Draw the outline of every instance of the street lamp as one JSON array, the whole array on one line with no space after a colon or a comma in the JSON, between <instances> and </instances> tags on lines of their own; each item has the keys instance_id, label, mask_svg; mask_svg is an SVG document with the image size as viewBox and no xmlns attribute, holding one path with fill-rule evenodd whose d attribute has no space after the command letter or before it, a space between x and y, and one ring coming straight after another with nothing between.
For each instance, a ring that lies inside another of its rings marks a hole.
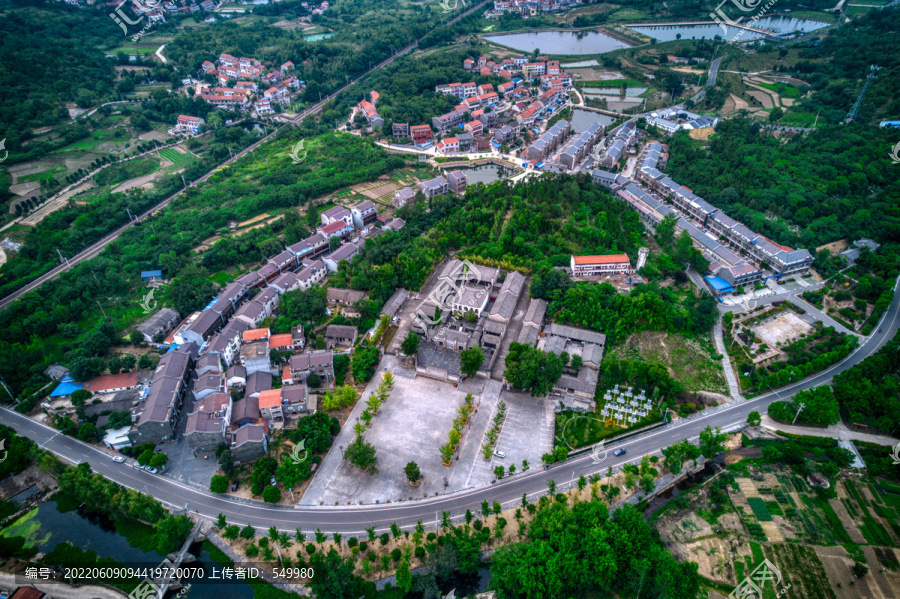
<instances>
[{"instance_id":1,"label":"street lamp","mask_svg":"<svg viewBox=\"0 0 900 599\"><path fill-rule=\"evenodd\" d=\"M339 448L341 452L342 458L343 460L344 454L344 449L342 445L338 447Z\"/></svg>"}]
</instances>

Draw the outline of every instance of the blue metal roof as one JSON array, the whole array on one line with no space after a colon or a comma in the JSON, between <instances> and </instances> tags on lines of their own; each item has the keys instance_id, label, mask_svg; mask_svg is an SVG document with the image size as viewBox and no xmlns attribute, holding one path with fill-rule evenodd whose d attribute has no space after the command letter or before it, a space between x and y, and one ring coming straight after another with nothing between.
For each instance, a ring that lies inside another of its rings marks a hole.
<instances>
[{"instance_id":1,"label":"blue metal roof","mask_svg":"<svg viewBox=\"0 0 900 599\"><path fill-rule=\"evenodd\" d=\"M70 376L66 376L56 388L50 393L49 397L59 397L71 395L74 391L82 389L82 386L74 381Z\"/></svg>"},{"instance_id":2,"label":"blue metal roof","mask_svg":"<svg viewBox=\"0 0 900 599\"><path fill-rule=\"evenodd\" d=\"M203 307L203 311L209 310L215 304L218 299L219 298L214 298L204 309Z\"/></svg>"},{"instance_id":3,"label":"blue metal roof","mask_svg":"<svg viewBox=\"0 0 900 599\"><path fill-rule=\"evenodd\" d=\"M141 276L142 278L149 277L161 277L162 275L162 271L160 270L152 270L148 271L143 271L141 272Z\"/></svg>"},{"instance_id":4,"label":"blue metal roof","mask_svg":"<svg viewBox=\"0 0 900 599\"><path fill-rule=\"evenodd\" d=\"M708 283L715 291L722 292L726 292L734 290L730 283L719 277L711 276L707 276L706 279Z\"/></svg>"}]
</instances>

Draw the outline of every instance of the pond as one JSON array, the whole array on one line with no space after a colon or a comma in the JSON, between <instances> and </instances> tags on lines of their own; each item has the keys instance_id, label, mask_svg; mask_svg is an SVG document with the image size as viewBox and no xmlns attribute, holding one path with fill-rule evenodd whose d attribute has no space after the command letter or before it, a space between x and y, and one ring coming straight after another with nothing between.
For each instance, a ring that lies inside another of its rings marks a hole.
<instances>
[{"instance_id":1,"label":"pond","mask_svg":"<svg viewBox=\"0 0 900 599\"><path fill-rule=\"evenodd\" d=\"M714 22L694 25L670 25L664 24L652 25L640 25L628 26L632 30L662 42L677 40L680 33L680 39L713 39L717 34L727 40L736 38L744 41L763 38L763 34L741 27L726 25L727 33L723 33L722 28ZM820 21L777 15L761 18L751 25L756 29L761 29L777 33L789 33L794 31L809 32L825 27L829 24ZM747 20L745 24L751 24Z\"/></svg>"},{"instance_id":2,"label":"pond","mask_svg":"<svg viewBox=\"0 0 900 599\"><path fill-rule=\"evenodd\" d=\"M542 31L540 32L527 32L487 37L486 40L524 52L531 52L539 48L541 53L551 55L574 55L603 53L631 46L617 39L603 33L591 31Z\"/></svg>"},{"instance_id":3,"label":"pond","mask_svg":"<svg viewBox=\"0 0 900 599\"><path fill-rule=\"evenodd\" d=\"M110 557L123 564L130 563L144 567L157 567L164 559L154 552L148 552L130 545L125 537L117 533L111 520L102 515L86 515L79 510L66 512L59 511L56 501L51 500L44 503L3 531L4 535L25 537L28 543L43 552L51 551L59 543L66 542L82 550L93 550L101 557ZM209 583L197 584L195 579L189 593L191 599L252 599L254 592L248 584L231 581L221 584ZM213 565L221 572L221 567L211 560L207 552L196 551L198 560L190 564L202 568L205 572L205 578L212 576ZM199 544L191 549L199 549Z\"/></svg>"},{"instance_id":4,"label":"pond","mask_svg":"<svg viewBox=\"0 0 900 599\"><path fill-rule=\"evenodd\" d=\"M615 120L614 117L586 110L575 108L572 112L571 122L573 131L577 134L585 130L591 124L596 122L608 128Z\"/></svg>"},{"instance_id":5,"label":"pond","mask_svg":"<svg viewBox=\"0 0 900 599\"><path fill-rule=\"evenodd\" d=\"M312 42L324 40L336 35L332 32L328 32L326 33L322 33L303 36L303 40L307 42Z\"/></svg>"},{"instance_id":6,"label":"pond","mask_svg":"<svg viewBox=\"0 0 900 599\"><path fill-rule=\"evenodd\" d=\"M475 166L456 167L445 169L445 173L455 170L461 170L466 176L468 185L479 183L487 185L496 181L507 178L515 172L514 169L507 167L491 163Z\"/></svg>"}]
</instances>

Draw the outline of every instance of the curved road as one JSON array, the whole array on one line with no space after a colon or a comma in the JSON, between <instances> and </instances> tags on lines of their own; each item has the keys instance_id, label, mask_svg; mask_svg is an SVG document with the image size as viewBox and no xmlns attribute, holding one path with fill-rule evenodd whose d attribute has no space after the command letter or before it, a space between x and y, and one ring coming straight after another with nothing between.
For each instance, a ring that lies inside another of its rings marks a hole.
<instances>
[{"instance_id":1,"label":"curved road","mask_svg":"<svg viewBox=\"0 0 900 599\"><path fill-rule=\"evenodd\" d=\"M65 263L53 268L18 290L0 300L0 310L4 309L25 294L38 288L46 282L57 278L62 272L83 261L95 257L110 243L119 237L124 230L133 225L135 221L130 221L81 251ZM299 123L304 119L321 111L324 105L346 89L374 71L390 64L395 60L416 48L422 37L414 41L361 75L347 83L306 110L287 120L295 124ZM277 126L272 132L215 167L199 179L191 182L187 187L192 187L205 181L221 168L236 161L270 139L278 130ZM183 192L186 188L176 192L138 216L138 221L158 210L163 209ZM436 29L452 24L490 1L485 0L435 28Z\"/></svg>"},{"instance_id":2,"label":"curved road","mask_svg":"<svg viewBox=\"0 0 900 599\"><path fill-rule=\"evenodd\" d=\"M127 487L152 495L162 502L180 509L185 507L213 520L221 512L229 522L244 525L248 523L261 530L276 526L279 530L312 532L318 528L327 533L340 532L345 535L362 535L366 527L375 526L379 532L387 530L392 522L408 530L418 519L427 524L436 523L443 511L450 511L455 519L462 517L467 509L477 512L482 501L499 501L506 507L518 504L524 492L532 499L546 492L548 480L554 480L562 487L577 480L579 476L605 472L610 465L616 468L627 462L637 462L644 454L654 454L680 439L695 439L707 425L724 429L743 423L750 411L765 412L770 402L788 397L797 391L829 383L834 375L858 363L874 353L896 334L900 320L900 293L896 293L877 331L842 362L804 380L752 400L736 403L704 417L681 421L622 443L608 445L628 448L627 457L614 458L611 454L599 464L593 462L589 452L546 470L537 469L505 479L497 484L427 499L389 504L358 506L272 507L260 503L234 500L190 487L164 477L112 462L110 454L62 434L58 431L5 408L0 409L0 421L52 452L73 463L87 461L94 471Z\"/></svg>"}]
</instances>

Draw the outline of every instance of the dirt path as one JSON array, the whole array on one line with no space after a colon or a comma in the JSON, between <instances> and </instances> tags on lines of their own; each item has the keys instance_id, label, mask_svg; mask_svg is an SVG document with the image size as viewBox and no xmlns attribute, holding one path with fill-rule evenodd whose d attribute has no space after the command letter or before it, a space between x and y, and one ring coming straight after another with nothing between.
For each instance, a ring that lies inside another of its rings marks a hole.
<instances>
[{"instance_id":1,"label":"dirt path","mask_svg":"<svg viewBox=\"0 0 900 599\"><path fill-rule=\"evenodd\" d=\"M94 186L93 181L89 180L76 187L53 200L49 201L37 210L22 219L21 224L31 226L35 226L45 217L51 213L65 206L69 198Z\"/></svg>"},{"instance_id":2,"label":"dirt path","mask_svg":"<svg viewBox=\"0 0 900 599\"><path fill-rule=\"evenodd\" d=\"M824 428L815 428L776 423L767 415L763 415L761 426L773 431L780 431L797 435L807 435L838 439L857 440L887 446L893 446L897 443L897 439L889 436L854 432L841 423Z\"/></svg>"},{"instance_id":3,"label":"dirt path","mask_svg":"<svg viewBox=\"0 0 900 599\"><path fill-rule=\"evenodd\" d=\"M114 192L123 192L133 188L142 187L147 184L152 182L162 174L162 171L156 171L156 172L143 176L128 180L112 190Z\"/></svg>"}]
</instances>

